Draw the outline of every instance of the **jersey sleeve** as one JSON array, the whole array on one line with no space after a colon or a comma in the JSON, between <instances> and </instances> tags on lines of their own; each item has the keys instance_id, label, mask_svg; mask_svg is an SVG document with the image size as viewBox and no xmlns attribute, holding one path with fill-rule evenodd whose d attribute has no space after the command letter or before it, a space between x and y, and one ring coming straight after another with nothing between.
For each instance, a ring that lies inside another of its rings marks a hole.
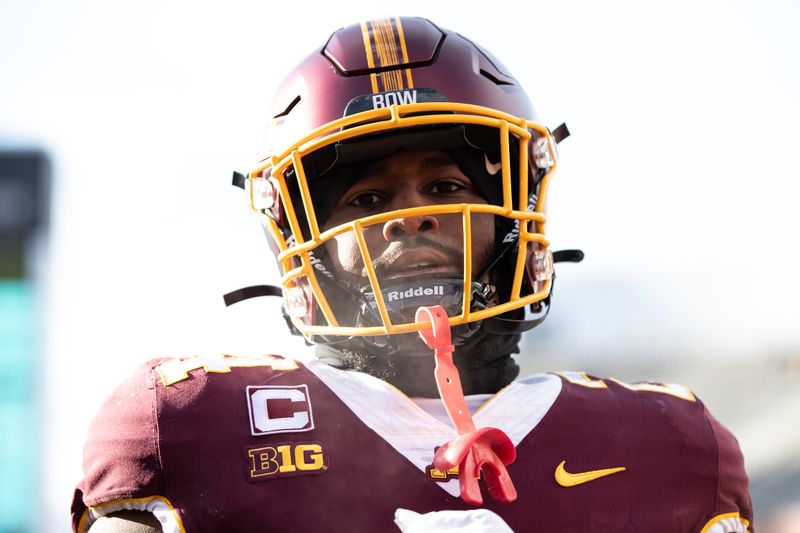
<instances>
[{"instance_id":1,"label":"jersey sleeve","mask_svg":"<svg viewBox=\"0 0 800 533\"><path fill-rule=\"evenodd\" d=\"M162 494L164 482L159 457L158 432L156 413L155 381L152 369L154 365L150 363L139 368L107 398L93 419L84 448L83 463L84 476L76 488L72 504L72 515L73 529L77 531L85 527L87 510L92 507L111 502L126 502Z\"/></svg>"},{"instance_id":2,"label":"jersey sleeve","mask_svg":"<svg viewBox=\"0 0 800 533\"><path fill-rule=\"evenodd\" d=\"M708 409L704 406L706 417L717 444L717 463L718 481L717 504L716 515L709 520L706 525L708 531L718 531L710 525L724 524L728 521L734 526L743 527L747 531L753 531L753 522L752 503L748 488L749 482L744 463L744 458L737 440L732 433L713 416Z\"/></svg>"}]
</instances>

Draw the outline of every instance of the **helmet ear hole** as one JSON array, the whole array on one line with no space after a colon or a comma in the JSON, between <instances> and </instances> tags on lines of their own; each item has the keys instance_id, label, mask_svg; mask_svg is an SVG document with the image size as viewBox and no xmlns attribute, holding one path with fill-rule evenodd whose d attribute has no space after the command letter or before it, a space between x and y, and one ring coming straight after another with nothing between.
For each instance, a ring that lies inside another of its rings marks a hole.
<instances>
[{"instance_id":1,"label":"helmet ear hole","mask_svg":"<svg viewBox=\"0 0 800 533\"><path fill-rule=\"evenodd\" d=\"M532 293L536 293L544 289L546 281L551 280L554 272L552 251L548 248L542 249L534 245L533 250L529 250L526 260L526 265L525 274L527 283Z\"/></svg>"},{"instance_id":2,"label":"helmet ear hole","mask_svg":"<svg viewBox=\"0 0 800 533\"><path fill-rule=\"evenodd\" d=\"M248 181L252 189L252 196L253 208L260 211L269 209L272 210L278 201L278 189L276 181L273 178L260 176L252 178Z\"/></svg>"},{"instance_id":3,"label":"helmet ear hole","mask_svg":"<svg viewBox=\"0 0 800 533\"><path fill-rule=\"evenodd\" d=\"M536 281L542 282L551 279L553 272L553 258L552 253L549 248L542 250L535 250L531 257L534 276Z\"/></svg>"},{"instance_id":4,"label":"helmet ear hole","mask_svg":"<svg viewBox=\"0 0 800 533\"><path fill-rule=\"evenodd\" d=\"M304 278L297 278L293 286L288 287L283 289L284 305L290 317L297 319L309 320L313 306L313 296L311 295L310 286Z\"/></svg>"}]
</instances>

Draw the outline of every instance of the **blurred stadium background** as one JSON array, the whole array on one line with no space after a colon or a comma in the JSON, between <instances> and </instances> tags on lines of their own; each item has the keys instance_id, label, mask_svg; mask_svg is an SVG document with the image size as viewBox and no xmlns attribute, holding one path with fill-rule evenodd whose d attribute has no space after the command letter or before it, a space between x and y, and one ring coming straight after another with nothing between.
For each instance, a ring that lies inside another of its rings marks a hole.
<instances>
[{"instance_id":1,"label":"blurred stadium background","mask_svg":"<svg viewBox=\"0 0 800 533\"><path fill-rule=\"evenodd\" d=\"M567 122L574 136L561 145L562 164L551 192L549 231L556 249L579 247L588 255L583 264L560 266L552 317L526 339L521 362L526 372L573 369L632 380L645 378L689 385L738 436L746 457L759 531L785 532L800 503L800 245L798 134L800 81L800 7L791 1L675 2L656 4L622 0L516 3L505 9L475 1L435 3L412 0L388 7L348 0L312 7L235 0L219 6L168 0L122 4L92 0L0 0L0 507L0 532L67 531L70 496L81 471L81 448L91 416L104 396L139 362L154 356L223 351L230 353L289 352L298 348L298 339L287 339L274 302L251 301L226 311L220 295L241 286L275 281L275 268L262 236L228 177L256 160L264 143L270 95L283 74L338 27L367 18L397 14L421 15L466 35L490 49L524 83L546 126Z\"/></svg>"}]
</instances>

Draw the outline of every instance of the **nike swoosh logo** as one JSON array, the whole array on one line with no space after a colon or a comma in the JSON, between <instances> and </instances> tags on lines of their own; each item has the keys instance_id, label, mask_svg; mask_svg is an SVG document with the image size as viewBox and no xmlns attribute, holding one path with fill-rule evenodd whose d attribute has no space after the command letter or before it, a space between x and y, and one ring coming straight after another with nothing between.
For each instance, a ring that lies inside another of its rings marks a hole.
<instances>
[{"instance_id":1,"label":"nike swoosh logo","mask_svg":"<svg viewBox=\"0 0 800 533\"><path fill-rule=\"evenodd\" d=\"M490 175L495 175L500 171L501 167L501 162L499 162L494 164L489 161L488 156L484 154L486 169Z\"/></svg>"},{"instance_id":2,"label":"nike swoosh logo","mask_svg":"<svg viewBox=\"0 0 800 533\"><path fill-rule=\"evenodd\" d=\"M624 471L626 467L619 467L588 471L577 473L571 473L566 471L564 467L566 461L562 461L555 470L555 479L558 484L564 487L571 487L585 483L613 474Z\"/></svg>"}]
</instances>

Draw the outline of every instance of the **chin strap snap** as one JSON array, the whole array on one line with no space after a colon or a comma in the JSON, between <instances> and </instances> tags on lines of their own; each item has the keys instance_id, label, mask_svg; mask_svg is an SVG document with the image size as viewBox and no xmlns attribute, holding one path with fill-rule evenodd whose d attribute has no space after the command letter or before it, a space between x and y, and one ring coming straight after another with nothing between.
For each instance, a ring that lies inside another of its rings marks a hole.
<instances>
[{"instance_id":1,"label":"chin strap snap","mask_svg":"<svg viewBox=\"0 0 800 533\"><path fill-rule=\"evenodd\" d=\"M454 347L451 342L451 332L447 314L441 306L418 308L415 319L417 323L429 323L431 328L419 332L426 345L433 349L436 361L435 378L440 395L446 410L459 436L440 447L434 455L433 465L442 472L458 466L461 497L467 504L480 505L483 501L478 481L482 471L490 495L497 500L506 503L513 501L517 498L517 492L505 467L516 459L515 447L509 437L498 428L476 428L465 401L459 375L452 358Z\"/></svg>"}]
</instances>

